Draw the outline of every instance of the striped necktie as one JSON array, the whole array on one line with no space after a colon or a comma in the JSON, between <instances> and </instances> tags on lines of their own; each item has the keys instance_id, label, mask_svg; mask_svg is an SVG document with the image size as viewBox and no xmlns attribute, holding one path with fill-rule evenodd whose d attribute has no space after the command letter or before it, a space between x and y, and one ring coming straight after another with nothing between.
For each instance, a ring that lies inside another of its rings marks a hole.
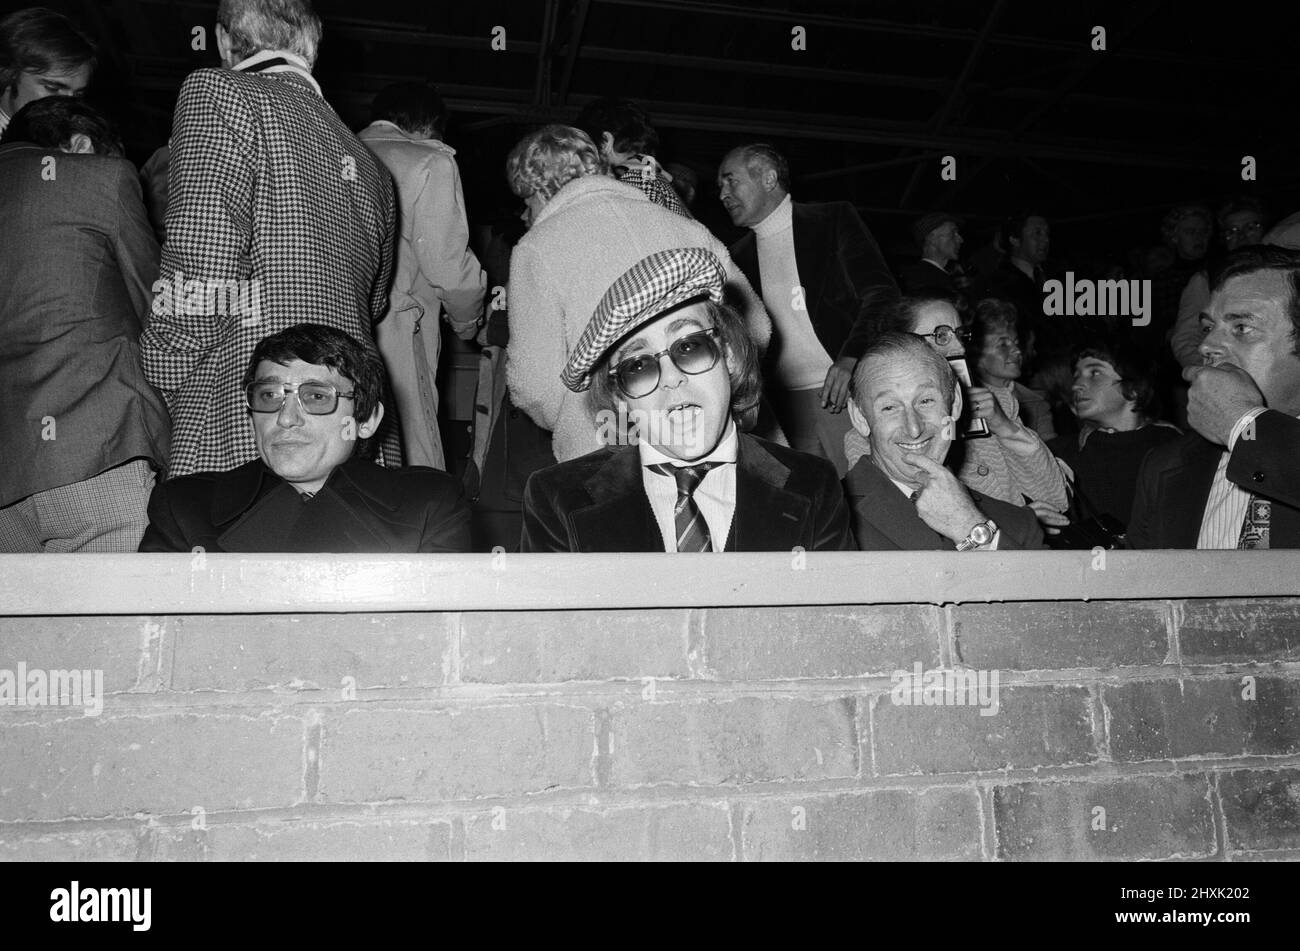
<instances>
[{"instance_id":1,"label":"striped necktie","mask_svg":"<svg viewBox=\"0 0 1300 951\"><path fill-rule=\"evenodd\" d=\"M657 473L674 477L677 487L677 500L675 506L676 550L680 552L712 552L713 548L707 524L692 495L708 471L723 463L719 462L708 462L691 466L679 467L665 463L649 465L649 469Z\"/></svg>"},{"instance_id":2,"label":"striped necktie","mask_svg":"<svg viewBox=\"0 0 1300 951\"><path fill-rule=\"evenodd\" d=\"M1253 494L1250 498L1239 538L1238 549L1270 549L1270 539L1271 501Z\"/></svg>"}]
</instances>

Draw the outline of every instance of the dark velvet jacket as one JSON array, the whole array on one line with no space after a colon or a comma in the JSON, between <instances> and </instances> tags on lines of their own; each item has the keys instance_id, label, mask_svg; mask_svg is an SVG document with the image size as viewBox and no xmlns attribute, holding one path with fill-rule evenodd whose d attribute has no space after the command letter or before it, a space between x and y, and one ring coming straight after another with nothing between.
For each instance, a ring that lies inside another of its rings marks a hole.
<instances>
[{"instance_id":1,"label":"dark velvet jacket","mask_svg":"<svg viewBox=\"0 0 1300 951\"><path fill-rule=\"evenodd\" d=\"M1159 548L1196 549L1206 503L1224 447L1212 443L1192 432L1178 440L1156 448L1146 456L1140 474L1126 544L1134 549ZM1277 411L1265 411L1255 419L1255 439L1240 438L1233 449L1226 472L1227 479L1243 489L1271 499L1270 548L1300 549L1300 420Z\"/></svg>"},{"instance_id":2,"label":"dark velvet jacket","mask_svg":"<svg viewBox=\"0 0 1300 951\"><path fill-rule=\"evenodd\" d=\"M188 552L198 547L210 552L322 552L361 553L469 552L469 511L463 499L460 482L444 472L424 467L388 469L355 457L335 469L316 496L308 500L258 459L230 471L197 473L163 482L155 487L148 508L150 523L138 550L148 552Z\"/></svg>"},{"instance_id":3,"label":"dark velvet jacket","mask_svg":"<svg viewBox=\"0 0 1300 951\"><path fill-rule=\"evenodd\" d=\"M603 449L534 473L525 488L522 552L664 552L664 541L644 487L637 446ZM798 546L808 550L850 550L854 549L845 502L833 466L827 461L741 433L737 444L736 509L724 551L789 551Z\"/></svg>"},{"instance_id":4,"label":"dark velvet jacket","mask_svg":"<svg viewBox=\"0 0 1300 951\"><path fill-rule=\"evenodd\" d=\"M864 455L845 477L845 489L852 510L854 533L861 550L940 550L955 551L955 543L929 527L916 512L915 506L880 469ZM1000 531L998 546L999 551L1043 548L1043 535L1032 509L986 497L967 489L976 508L995 523Z\"/></svg>"},{"instance_id":5,"label":"dark velvet jacket","mask_svg":"<svg viewBox=\"0 0 1300 951\"><path fill-rule=\"evenodd\" d=\"M846 202L818 203L792 203L793 238L797 267L812 328L832 360L847 356L859 359L872 338L874 322L883 319L898 299L898 287L880 252L879 246L853 206ZM755 237L751 229L731 246L730 253L753 287L763 293ZM778 342L774 340L768 359L774 359Z\"/></svg>"}]
</instances>

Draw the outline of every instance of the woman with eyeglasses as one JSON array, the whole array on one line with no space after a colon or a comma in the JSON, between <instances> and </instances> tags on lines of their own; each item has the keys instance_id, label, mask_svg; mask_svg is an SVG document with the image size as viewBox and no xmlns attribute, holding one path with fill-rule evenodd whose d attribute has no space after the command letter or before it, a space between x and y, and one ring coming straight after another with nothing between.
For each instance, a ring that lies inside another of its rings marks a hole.
<instances>
[{"instance_id":1,"label":"woman with eyeglasses","mask_svg":"<svg viewBox=\"0 0 1300 951\"><path fill-rule=\"evenodd\" d=\"M549 125L525 137L513 148L505 167L513 193L526 200L529 231L515 247L511 258L509 291L510 335L507 379L512 402L552 435L553 454L561 462L587 454L601 445L599 428L584 400L561 385L559 376L603 294L617 278L649 253L688 246L710 250L722 263L729 291L734 294L756 346L765 348L772 332L766 309L724 247L704 226L652 203L641 190L612 178L598 148L584 132L568 126Z\"/></svg>"},{"instance_id":2,"label":"woman with eyeglasses","mask_svg":"<svg viewBox=\"0 0 1300 951\"><path fill-rule=\"evenodd\" d=\"M953 456L961 461L957 472L962 482L984 495L1020 506L1031 502L1044 524L1057 525L1056 518L1046 513L1059 513L1069 505L1063 471L1037 432L1022 421L1021 394L1041 400L1016 381L1021 371L1021 354L1017 334L1015 306L1009 302L990 298L977 303L973 327L965 329L954 306L948 300L906 298L899 304L898 325L924 338L950 361L967 355L966 342L970 342L975 384L966 388L966 402L973 418L985 421L991 438L967 438L962 441L964 452Z\"/></svg>"},{"instance_id":3,"label":"woman with eyeglasses","mask_svg":"<svg viewBox=\"0 0 1300 951\"><path fill-rule=\"evenodd\" d=\"M843 490L832 462L743 433L738 423L759 401L761 388L757 349L745 321L722 300L725 274L721 261L707 249L691 247L651 253L611 283L576 344L561 376L565 388L588 404L609 438L606 447L534 473L525 490L521 551L698 553L742 551L852 550L854 546Z\"/></svg>"}]
</instances>

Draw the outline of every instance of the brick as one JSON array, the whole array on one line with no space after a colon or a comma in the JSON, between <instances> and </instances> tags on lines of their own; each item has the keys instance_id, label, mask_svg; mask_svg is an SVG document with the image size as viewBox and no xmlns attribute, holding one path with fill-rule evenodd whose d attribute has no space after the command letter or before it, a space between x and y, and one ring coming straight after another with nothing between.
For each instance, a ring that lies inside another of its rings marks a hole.
<instances>
[{"instance_id":1,"label":"brick","mask_svg":"<svg viewBox=\"0 0 1300 951\"><path fill-rule=\"evenodd\" d=\"M712 674L722 680L747 681L777 679L856 677L885 674L900 668L910 668L917 659L928 667L939 664L939 608L927 605L884 605L771 608L716 608L706 611L703 628L705 664Z\"/></svg>"},{"instance_id":2,"label":"brick","mask_svg":"<svg viewBox=\"0 0 1300 951\"><path fill-rule=\"evenodd\" d=\"M682 610L648 610L640 611L570 611L465 613L461 622L461 680L467 683L544 683L653 677L684 678L690 675L687 664L687 624L689 612Z\"/></svg>"},{"instance_id":3,"label":"brick","mask_svg":"<svg viewBox=\"0 0 1300 951\"><path fill-rule=\"evenodd\" d=\"M1226 823L1228 849L1249 850L1300 849L1300 769L1279 770L1244 770L1219 773L1219 791Z\"/></svg>"},{"instance_id":4,"label":"brick","mask_svg":"<svg viewBox=\"0 0 1300 951\"><path fill-rule=\"evenodd\" d=\"M1244 600L1212 599L1189 600L1182 603L1182 619L1178 629L1183 663L1221 663L1227 661L1257 662L1275 660L1300 660L1300 598L1278 598Z\"/></svg>"},{"instance_id":5,"label":"brick","mask_svg":"<svg viewBox=\"0 0 1300 951\"><path fill-rule=\"evenodd\" d=\"M291 805L301 797L303 763L303 723L298 718L207 713L139 717L45 718L37 722L6 724L0 750L0 820L104 817L149 813L181 813L197 805L209 810Z\"/></svg>"},{"instance_id":6,"label":"brick","mask_svg":"<svg viewBox=\"0 0 1300 951\"><path fill-rule=\"evenodd\" d=\"M533 704L382 710L354 709L326 714L321 744L319 799L328 802L433 801L541 791L549 789L587 787L593 784L594 725L591 711L575 707Z\"/></svg>"},{"instance_id":7,"label":"brick","mask_svg":"<svg viewBox=\"0 0 1300 951\"><path fill-rule=\"evenodd\" d=\"M31 828L0 826L0 862L117 862L132 861L137 858L139 840L135 832L125 829L42 833Z\"/></svg>"},{"instance_id":8,"label":"brick","mask_svg":"<svg viewBox=\"0 0 1300 951\"><path fill-rule=\"evenodd\" d=\"M1256 677L1256 700L1244 700L1241 677L1218 679L1187 679L1179 681L1134 682L1103 686L1102 697L1107 710L1111 755L1120 762L1203 756L1277 755L1300 752L1300 681L1273 677Z\"/></svg>"},{"instance_id":9,"label":"brick","mask_svg":"<svg viewBox=\"0 0 1300 951\"><path fill-rule=\"evenodd\" d=\"M877 775L899 775L953 773L1096 762L1088 689L1078 686L1017 686L998 689L998 713L985 717L978 706L895 704L888 693L875 697L872 710L874 760Z\"/></svg>"},{"instance_id":10,"label":"brick","mask_svg":"<svg viewBox=\"0 0 1300 951\"><path fill-rule=\"evenodd\" d=\"M357 689L376 687L434 687L448 681L453 615L411 614L334 614L233 616L191 616L170 619L175 623L176 650L171 685L177 691L217 690L244 691L278 687L342 691L344 677L354 677Z\"/></svg>"},{"instance_id":11,"label":"brick","mask_svg":"<svg viewBox=\"0 0 1300 951\"><path fill-rule=\"evenodd\" d=\"M857 775L857 750L853 699L814 701L746 697L738 699L682 703L636 703L616 706L611 712L609 745L611 761L610 782L622 787L658 783L716 784L851 777Z\"/></svg>"},{"instance_id":12,"label":"brick","mask_svg":"<svg viewBox=\"0 0 1300 951\"><path fill-rule=\"evenodd\" d=\"M451 825L449 821L400 820L368 817L351 821L325 820L283 820L212 824L205 830L169 829L159 835L154 859L162 861L446 861L450 859Z\"/></svg>"},{"instance_id":13,"label":"brick","mask_svg":"<svg viewBox=\"0 0 1300 951\"><path fill-rule=\"evenodd\" d=\"M108 694L136 689L158 689L156 653L160 650L167 619L138 616L106 617L71 617L0 617L0 669L15 671L20 660L32 668L68 670L103 670L103 690Z\"/></svg>"},{"instance_id":14,"label":"brick","mask_svg":"<svg viewBox=\"0 0 1300 951\"><path fill-rule=\"evenodd\" d=\"M959 659L969 666L986 669L1041 670L1153 665L1164 663L1169 648L1164 606L1157 602L1024 602L1001 604L965 604L953 607L954 631Z\"/></svg>"},{"instance_id":15,"label":"brick","mask_svg":"<svg viewBox=\"0 0 1300 951\"><path fill-rule=\"evenodd\" d=\"M1003 860L1057 861L1204 858L1216 853L1213 815L1209 799L1209 781L1204 775L1130 777L1108 781L1066 782L1033 782L995 787L993 791L996 855Z\"/></svg>"},{"instance_id":16,"label":"brick","mask_svg":"<svg viewBox=\"0 0 1300 951\"><path fill-rule=\"evenodd\" d=\"M556 807L545 809L508 809L466 816L466 858L472 860L509 861L729 861L733 858L728 806L725 802L614 807Z\"/></svg>"},{"instance_id":17,"label":"brick","mask_svg":"<svg viewBox=\"0 0 1300 951\"><path fill-rule=\"evenodd\" d=\"M741 807L741 831L744 856L747 861L979 860L981 856L980 798L974 788L932 788L924 790L887 790L814 797L781 797L748 802Z\"/></svg>"}]
</instances>

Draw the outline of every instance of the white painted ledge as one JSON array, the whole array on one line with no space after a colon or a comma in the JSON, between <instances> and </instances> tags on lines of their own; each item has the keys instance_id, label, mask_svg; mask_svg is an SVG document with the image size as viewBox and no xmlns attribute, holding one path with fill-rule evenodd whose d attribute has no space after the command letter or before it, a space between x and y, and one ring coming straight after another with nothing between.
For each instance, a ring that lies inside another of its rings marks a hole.
<instances>
[{"instance_id":1,"label":"white painted ledge","mask_svg":"<svg viewBox=\"0 0 1300 951\"><path fill-rule=\"evenodd\" d=\"M692 555L633 554L623 555L238 555L232 554L0 555L0 616L446 611L797 605L1286 596L1300 595L1300 551L1251 552L1106 552L1104 569L1095 568L1091 552L1042 552L973 553L849 552L844 553Z\"/></svg>"}]
</instances>

